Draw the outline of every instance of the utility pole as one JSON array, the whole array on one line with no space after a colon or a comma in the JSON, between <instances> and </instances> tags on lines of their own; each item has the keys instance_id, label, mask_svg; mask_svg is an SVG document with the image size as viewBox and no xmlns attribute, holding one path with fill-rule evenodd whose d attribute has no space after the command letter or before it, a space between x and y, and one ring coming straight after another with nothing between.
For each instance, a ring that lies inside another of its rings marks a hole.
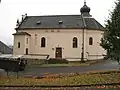
<instances>
[{"instance_id":1,"label":"utility pole","mask_svg":"<svg viewBox=\"0 0 120 90\"><path fill-rule=\"evenodd\" d=\"M87 18L91 17L90 13L89 15L90 9L86 4L86 0L84 0L84 6L80 9L81 15L81 19L83 23L82 37L82 47L81 58L81 62L86 62L84 61L85 57L84 58L85 50L85 34L84 36L85 32L86 28L87 30L87 25L85 19L86 18Z\"/></svg>"},{"instance_id":2,"label":"utility pole","mask_svg":"<svg viewBox=\"0 0 120 90\"><path fill-rule=\"evenodd\" d=\"M84 35L86 27L86 23L84 18L83 13L81 13L81 17L83 22L83 26L82 35L82 49L81 58L81 62L84 62L84 37L85 39ZM83 3L86 4L86 1Z\"/></svg>"}]
</instances>

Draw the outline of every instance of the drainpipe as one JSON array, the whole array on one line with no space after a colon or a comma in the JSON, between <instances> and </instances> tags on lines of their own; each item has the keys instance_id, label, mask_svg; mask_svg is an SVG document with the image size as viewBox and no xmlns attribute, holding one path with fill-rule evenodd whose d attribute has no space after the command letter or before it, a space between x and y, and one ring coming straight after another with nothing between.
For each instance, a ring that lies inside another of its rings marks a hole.
<instances>
[{"instance_id":1,"label":"drainpipe","mask_svg":"<svg viewBox=\"0 0 120 90\"><path fill-rule=\"evenodd\" d=\"M82 49L81 58L81 62L84 62L84 31L86 28L86 23L83 16L83 12L81 15L81 17L83 22L83 26L82 35Z\"/></svg>"}]
</instances>

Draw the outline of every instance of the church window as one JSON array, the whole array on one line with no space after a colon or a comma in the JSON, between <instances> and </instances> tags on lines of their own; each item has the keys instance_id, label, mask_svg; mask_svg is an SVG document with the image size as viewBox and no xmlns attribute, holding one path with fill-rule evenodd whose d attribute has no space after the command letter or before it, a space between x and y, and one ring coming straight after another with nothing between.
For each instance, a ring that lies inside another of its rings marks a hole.
<instances>
[{"instance_id":1,"label":"church window","mask_svg":"<svg viewBox=\"0 0 120 90\"><path fill-rule=\"evenodd\" d=\"M26 44L28 44L28 38L26 38Z\"/></svg>"},{"instance_id":2,"label":"church window","mask_svg":"<svg viewBox=\"0 0 120 90\"><path fill-rule=\"evenodd\" d=\"M89 45L93 45L93 38L91 36L89 39Z\"/></svg>"},{"instance_id":3,"label":"church window","mask_svg":"<svg viewBox=\"0 0 120 90\"><path fill-rule=\"evenodd\" d=\"M26 55L28 55L28 48L26 48Z\"/></svg>"},{"instance_id":4,"label":"church window","mask_svg":"<svg viewBox=\"0 0 120 90\"><path fill-rule=\"evenodd\" d=\"M20 48L20 42L18 42L18 48Z\"/></svg>"},{"instance_id":5,"label":"church window","mask_svg":"<svg viewBox=\"0 0 120 90\"><path fill-rule=\"evenodd\" d=\"M75 36L73 39L73 48L77 48L78 47L77 42L78 44L77 39Z\"/></svg>"},{"instance_id":6,"label":"church window","mask_svg":"<svg viewBox=\"0 0 120 90\"><path fill-rule=\"evenodd\" d=\"M46 40L43 36L41 39L41 47L45 47L46 41Z\"/></svg>"}]
</instances>

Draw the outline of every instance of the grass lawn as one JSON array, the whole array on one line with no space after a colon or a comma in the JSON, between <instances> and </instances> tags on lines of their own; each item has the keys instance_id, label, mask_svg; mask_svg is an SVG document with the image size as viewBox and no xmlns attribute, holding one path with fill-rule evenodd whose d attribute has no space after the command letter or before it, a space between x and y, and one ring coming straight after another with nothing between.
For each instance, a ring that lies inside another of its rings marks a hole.
<instances>
[{"instance_id":1,"label":"grass lawn","mask_svg":"<svg viewBox=\"0 0 120 90\"><path fill-rule=\"evenodd\" d=\"M96 84L101 84L105 83L103 84L110 83L120 83L120 72L119 70L117 71L110 71L102 72L88 73L84 74L76 73L60 74L48 75L44 75L44 77L40 77L36 76L32 77L19 77L18 79L14 77L0 77L0 85L62 85L60 86L65 85L81 85Z\"/></svg>"}]
</instances>

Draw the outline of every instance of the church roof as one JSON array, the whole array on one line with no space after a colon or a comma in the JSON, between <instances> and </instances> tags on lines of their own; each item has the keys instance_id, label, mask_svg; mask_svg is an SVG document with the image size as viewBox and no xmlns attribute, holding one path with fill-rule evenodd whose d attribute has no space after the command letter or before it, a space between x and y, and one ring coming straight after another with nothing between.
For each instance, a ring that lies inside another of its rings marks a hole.
<instances>
[{"instance_id":1,"label":"church roof","mask_svg":"<svg viewBox=\"0 0 120 90\"><path fill-rule=\"evenodd\" d=\"M26 32L17 32L12 35L25 35L32 36Z\"/></svg>"},{"instance_id":2,"label":"church roof","mask_svg":"<svg viewBox=\"0 0 120 90\"><path fill-rule=\"evenodd\" d=\"M88 29L103 30L104 30L104 27L98 22L93 18L91 17L84 17L84 20L86 24L86 28L84 25L83 19L82 19L81 15L52 15L50 16L27 16L24 18L16 29L18 30L23 29L80 29L84 28Z\"/></svg>"}]
</instances>

